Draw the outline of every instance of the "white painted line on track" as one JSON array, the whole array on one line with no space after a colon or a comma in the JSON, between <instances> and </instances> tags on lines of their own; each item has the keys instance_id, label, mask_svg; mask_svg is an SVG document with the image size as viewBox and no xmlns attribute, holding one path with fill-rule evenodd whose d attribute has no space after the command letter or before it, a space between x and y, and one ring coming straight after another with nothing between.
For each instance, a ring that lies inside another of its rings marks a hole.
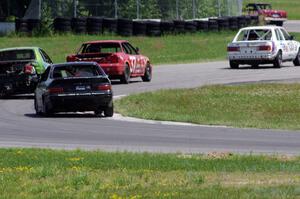
<instances>
[{"instance_id":1,"label":"white painted line on track","mask_svg":"<svg viewBox=\"0 0 300 199\"><path fill-rule=\"evenodd\" d=\"M113 96L113 99L116 99L114 100L122 98L128 96L126 95L116 95L118 96Z\"/></svg>"},{"instance_id":2,"label":"white painted line on track","mask_svg":"<svg viewBox=\"0 0 300 199\"><path fill-rule=\"evenodd\" d=\"M121 114L115 113L114 112L114 116L111 118L104 118L107 119L121 121L132 122L148 124L156 124L165 125L182 126L188 126L203 127L220 128L228 128L230 127L219 125L221 126L213 125L203 125L191 123L181 122L163 121L153 120L149 120L137 118L132 117L122 116ZM125 97L128 95L118 95L113 97L115 99L113 100L119 99L123 97Z\"/></svg>"},{"instance_id":3,"label":"white painted line on track","mask_svg":"<svg viewBox=\"0 0 300 199\"><path fill-rule=\"evenodd\" d=\"M228 128L230 127L224 126L206 125L202 125L190 123L180 122L165 121L149 120L143 119L131 117L124 116L120 115L122 114L114 113L114 116L111 118L103 118L105 119L121 121L132 122L140 123L151 124L169 125L176 126L186 126L203 127L220 128Z\"/></svg>"}]
</instances>

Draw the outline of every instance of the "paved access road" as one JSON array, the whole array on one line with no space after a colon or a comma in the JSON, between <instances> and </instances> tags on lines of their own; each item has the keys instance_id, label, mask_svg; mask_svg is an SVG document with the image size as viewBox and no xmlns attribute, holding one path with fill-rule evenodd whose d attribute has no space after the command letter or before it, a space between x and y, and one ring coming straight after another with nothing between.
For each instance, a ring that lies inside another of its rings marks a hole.
<instances>
[{"instance_id":1,"label":"paved access road","mask_svg":"<svg viewBox=\"0 0 300 199\"><path fill-rule=\"evenodd\" d=\"M285 22L284 21L284 26L288 31L289 32L300 32L300 20L289 20ZM298 39L299 41L299 38L295 38Z\"/></svg>"},{"instance_id":2,"label":"paved access road","mask_svg":"<svg viewBox=\"0 0 300 199\"><path fill-rule=\"evenodd\" d=\"M139 151L172 152L198 152L227 151L245 153L271 153L300 154L300 132L293 132L273 130L245 129L240 129L221 127L168 125L157 123L153 124L136 122L120 121L116 118L111 119L97 118L88 114L80 114L62 115L52 118L40 118L35 116L32 99L15 98L8 100L0 100L0 146L5 147L15 146L22 147L44 147L73 149L78 148L89 149ZM281 70L268 67L257 69L246 68L234 70L228 68L228 62L220 62L155 66L154 71L154 80L149 83L144 83L137 79L128 85L114 84L115 96L167 88L183 88L194 87L209 84L220 84L289 79L291 81L300 79L300 68L287 64Z\"/></svg>"}]
</instances>

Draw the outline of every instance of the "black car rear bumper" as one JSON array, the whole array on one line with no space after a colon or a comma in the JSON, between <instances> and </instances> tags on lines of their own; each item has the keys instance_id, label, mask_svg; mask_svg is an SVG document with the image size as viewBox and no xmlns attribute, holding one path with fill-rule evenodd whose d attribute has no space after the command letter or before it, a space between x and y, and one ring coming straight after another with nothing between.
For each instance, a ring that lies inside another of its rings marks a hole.
<instances>
[{"instance_id":1,"label":"black car rear bumper","mask_svg":"<svg viewBox=\"0 0 300 199\"><path fill-rule=\"evenodd\" d=\"M72 93L68 94L60 94L52 95L48 96L47 105L48 110L51 110L51 112L66 112L87 111L95 111L110 106L112 103L113 98L112 97L112 93Z\"/></svg>"}]
</instances>

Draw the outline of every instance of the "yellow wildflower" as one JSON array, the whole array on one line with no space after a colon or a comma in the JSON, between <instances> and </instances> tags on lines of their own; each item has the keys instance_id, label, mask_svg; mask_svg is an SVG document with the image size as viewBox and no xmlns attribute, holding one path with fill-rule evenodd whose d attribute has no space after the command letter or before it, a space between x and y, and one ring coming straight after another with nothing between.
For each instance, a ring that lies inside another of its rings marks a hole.
<instances>
[{"instance_id":1,"label":"yellow wildflower","mask_svg":"<svg viewBox=\"0 0 300 199\"><path fill-rule=\"evenodd\" d=\"M75 157L67 159L70 161L74 161L74 162L83 160L85 158L79 157Z\"/></svg>"}]
</instances>

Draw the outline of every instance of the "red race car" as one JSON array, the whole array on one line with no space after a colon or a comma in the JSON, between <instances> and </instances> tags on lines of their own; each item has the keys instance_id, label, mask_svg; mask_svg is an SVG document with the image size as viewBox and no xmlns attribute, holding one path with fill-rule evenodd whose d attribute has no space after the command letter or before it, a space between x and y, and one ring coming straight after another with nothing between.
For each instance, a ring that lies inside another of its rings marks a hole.
<instances>
[{"instance_id":1,"label":"red race car","mask_svg":"<svg viewBox=\"0 0 300 199\"><path fill-rule=\"evenodd\" d=\"M251 15L258 16L260 17L260 21L266 24L274 24L280 26L282 26L284 21L288 20L287 19L287 12L283 10L273 10L271 4L265 3L250 3L246 5L246 8L247 14Z\"/></svg>"},{"instance_id":2,"label":"red race car","mask_svg":"<svg viewBox=\"0 0 300 199\"><path fill-rule=\"evenodd\" d=\"M77 54L74 54L67 56L67 62L82 61L86 62L87 61L97 62L111 79L120 79L121 82L127 84L130 82L130 77L141 77L144 82L150 82L152 78L152 67L149 58L140 54L138 48L134 48L128 41L120 40L102 40L98 41L92 41L83 43Z\"/></svg>"}]
</instances>

